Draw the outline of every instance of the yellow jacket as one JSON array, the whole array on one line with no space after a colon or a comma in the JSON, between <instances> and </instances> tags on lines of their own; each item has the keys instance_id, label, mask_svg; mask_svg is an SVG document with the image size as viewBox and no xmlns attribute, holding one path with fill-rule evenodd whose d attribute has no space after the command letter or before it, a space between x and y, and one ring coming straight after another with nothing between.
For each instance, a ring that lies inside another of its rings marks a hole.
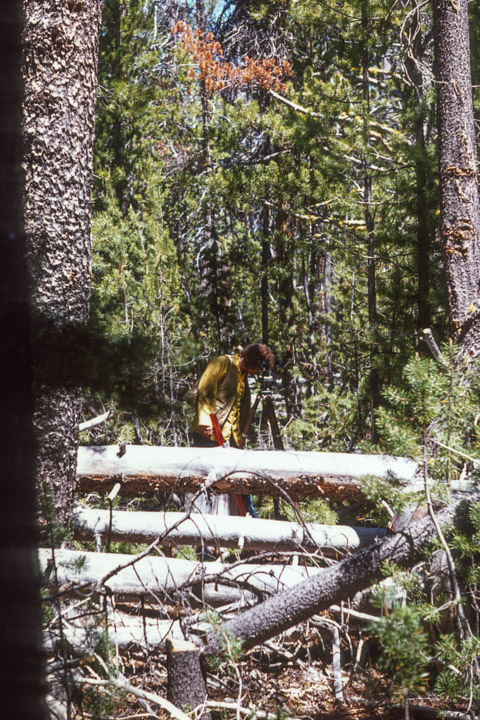
<instances>
[{"instance_id":1,"label":"yellow jacket","mask_svg":"<svg viewBox=\"0 0 480 720\"><path fill-rule=\"evenodd\" d=\"M212 359L208 364L199 382L196 406L196 413L190 431L195 432L200 432L200 426L212 427L210 415L215 412L222 430L222 434L225 441L232 435L236 443L240 443L242 431L245 427L250 409L250 392L246 377L241 372L238 365L239 356L236 354L232 356L224 355Z\"/></svg>"}]
</instances>

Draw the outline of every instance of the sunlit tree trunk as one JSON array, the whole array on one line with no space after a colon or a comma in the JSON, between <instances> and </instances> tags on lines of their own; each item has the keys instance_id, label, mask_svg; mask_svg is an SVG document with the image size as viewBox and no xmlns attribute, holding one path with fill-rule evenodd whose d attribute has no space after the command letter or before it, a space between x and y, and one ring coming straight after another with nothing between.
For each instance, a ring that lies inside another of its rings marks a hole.
<instances>
[{"instance_id":1,"label":"sunlit tree trunk","mask_svg":"<svg viewBox=\"0 0 480 720\"><path fill-rule=\"evenodd\" d=\"M62 0L25 0L24 58L25 218L28 263L33 307L34 339L35 409L34 417L37 440L37 476L40 488L44 490L58 510L61 519L68 519L72 509L81 401L79 379L89 307L91 270L90 217L96 76L100 11L100 0L67 3Z\"/></svg>"},{"instance_id":2,"label":"sunlit tree trunk","mask_svg":"<svg viewBox=\"0 0 480 720\"><path fill-rule=\"evenodd\" d=\"M441 207L441 236L446 274L452 336L462 343L462 355L477 356L480 352L480 208L478 192L478 170L472 95L468 14L468 1L435 0L434 4L435 67L437 102Z\"/></svg>"}]
</instances>

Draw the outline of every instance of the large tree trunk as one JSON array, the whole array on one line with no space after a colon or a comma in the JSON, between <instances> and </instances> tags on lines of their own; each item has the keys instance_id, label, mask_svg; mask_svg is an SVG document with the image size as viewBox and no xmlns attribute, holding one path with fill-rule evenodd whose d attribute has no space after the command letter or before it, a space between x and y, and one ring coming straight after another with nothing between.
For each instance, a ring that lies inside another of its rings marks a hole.
<instances>
[{"instance_id":1,"label":"large tree trunk","mask_svg":"<svg viewBox=\"0 0 480 720\"><path fill-rule=\"evenodd\" d=\"M478 174L471 80L468 16L468 0L434 0L435 67L436 77L441 203L441 232L449 300L450 318L453 336L462 343L462 355L475 356L480 353L480 208L478 192Z\"/></svg>"},{"instance_id":2,"label":"large tree trunk","mask_svg":"<svg viewBox=\"0 0 480 720\"><path fill-rule=\"evenodd\" d=\"M21 113L23 84L21 78L21 39L22 25L21 8L16 0L3 0L0 9L0 93L1 101L0 130L0 449L2 470L0 476L1 497L0 516L0 703L2 717L20 720L43 720L46 716L42 673L41 618L38 565L36 557L37 530L35 521L34 442L32 423L32 395L29 341L29 296L25 255L22 204L23 181L21 169L22 156Z\"/></svg>"},{"instance_id":3,"label":"large tree trunk","mask_svg":"<svg viewBox=\"0 0 480 720\"><path fill-rule=\"evenodd\" d=\"M247 451L223 448L207 449L140 446L127 446L125 454L119 457L118 446L80 447L78 455L77 486L83 492L108 492L117 480L121 479L120 495L131 497L169 489L178 492L202 491L207 481L217 492L265 494L278 497L287 493L290 497L321 496L339 500L362 498L361 479L368 475L378 476L388 482L395 478L410 485L418 467L413 460L379 455L351 455L338 453Z\"/></svg>"},{"instance_id":4,"label":"large tree trunk","mask_svg":"<svg viewBox=\"0 0 480 720\"><path fill-rule=\"evenodd\" d=\"M34 318L35 390L35 425L37 436L37 477L42 490L47 489L62 519L68 519L72 505L81 400L79 390L78 365L89 308L91 263L90 240L90 207L97 56L100 13L100 0L67 3L63 0L24 0L26 21L24 33L24 68L25 90L24 114L25 158L25 213L28 259Z\"/></svg>"}]
</instances>

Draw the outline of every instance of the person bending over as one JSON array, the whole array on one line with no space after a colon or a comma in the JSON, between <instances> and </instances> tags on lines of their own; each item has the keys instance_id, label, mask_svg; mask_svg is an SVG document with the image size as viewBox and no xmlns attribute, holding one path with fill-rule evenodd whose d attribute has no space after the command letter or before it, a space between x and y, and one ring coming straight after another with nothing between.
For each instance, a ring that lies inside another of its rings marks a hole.
<instances>
[{"instance_id":1,"label":"person bending over","mask_svg":"<svg viewBox=\"0 0 480 720\"><path fill-rule=\"evenodd\" d=\"M274 357L270 348L264 343L256 343L247 346L238 353L231 355L221 355L210 360L198 384L195 416L190 429L190 433L194 447L214 447L218 445L211 417L212 414L216 414L221 430L223 441L228 442L233 447L240 447L242 443L242 432L245 428L250 411L250 393L247 376L254 375L266 369L272 369L274 365ZM254 517L258 517L253 505L251 495L242 495L245 510Z\"/></svg>"}]
</instances>

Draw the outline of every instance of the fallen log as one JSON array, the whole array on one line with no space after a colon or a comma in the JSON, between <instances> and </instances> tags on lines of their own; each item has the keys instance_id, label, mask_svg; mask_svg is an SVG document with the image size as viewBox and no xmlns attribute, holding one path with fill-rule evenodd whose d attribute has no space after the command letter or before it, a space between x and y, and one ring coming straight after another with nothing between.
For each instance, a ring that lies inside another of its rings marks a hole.
<instances>
[{"instance_id":1,"label":"fallen log","mask_svg":"<svg viewBox=\"0 0 480 720\"><path fill-rule=\"evenodd\" d=\"M151 512L134 512L99 510L79 508L75 511L73 520L74 538L86 541L99 535L104 540L127 542L150 543L160 536L165 535L160 542L164 545L197 545L201 543L228 548L242 547L246 550L287 552L300 550L329 552L355 550L383 537L386 533L385 529L313 524L303 526L298 523L256 519L245 517L206 516L198 514Z\"/></svg>"},{"instance_id":2,"label":"fallen log","mask_svg":"<svg viewBox=\"0 0 480 720\"><path fill-rule=\"evenodd\" d=\"M99 425L107 421L110 416L110 411L108 411L101 415L79 424L79 431L81 432L91 428Z\"/></svg>"},{"instance_id":3,"label":"fallen log","mask_svg":"<svg viewBox=\"0 0 480 720\"><path fill-rule=\"evenodd\" d=\"M133 563L136 557L131 555L84 552L63 549L55 551L56 570L53 574L53 560L51 550L39 549L39 559L45 585L52 586L54 577L60 586L80 589L87 587L109 592L122 597L158 597L164 600L182 592L188 592L191 602L200 605L206 604L217 607L229 603L245 604L255 602L258 598L293 586L320 571L315 567L292 566L281 564L260 564L238 563L231 566L217 562L203 563L180 559L165 558L148 555ZM105 582L106 575L111 576Z\"/></svg>"},{"instance_id":4,"label":"fallen log","mask_svg":"<svg viewBox=\"0 0 480 720\"><path fill-rule=\"evenodd\" d=\"M133 649L142 649L148 651L166 652L166 639L172 637L182 640L186 638L179 621L160 620L153 622L144 617L121 619L117 613L114 619L109 618L108 637L110 641L121 654ZM91 627L63 619L61 628L57 625L49 628L44 632L43 645L45 650L50 653L54 653L67 642L73 648L84 653L93 651L98 647L99 635L99 626Z\"/></svg>"},{"instance_id":5,"label":"fallen log","mask_svg":"<svg viewBox=\"0 0 480 720\"><path fill-rule=\"evenodd\" d=\"M107 494L116 481L121 483L120 493L126 497L135 497L167 490L182 493L198 492L207 484L217 492L240 494L250 493L277 497L287 492L290 497L325 497L336 500L353 500L362 498L361 479L368 475L407 484L413 483L418 465L410 459L378 455L357 455L333 453L259 451L224 448L205 449L197 448L134 446L126 446L124 454L118 453L118 446L79 447L77 470L77 489L82 492L96 491Z\"/></svg>"},{"instance_id":6,"label":"fallen log","mask_svg":"<svg viewBox=\"0 0 480 720\"><path fill-rule=\"evenodd\" d=\"M273 637L341 601L354 596L356 592L363 590L385 576L385 560L403 567L411 567L421 559L423 551L436 532L434 524L429 516L366 548L329 567L322 569L312 577L297 585L273 596L240 614L222 625L219 632L207 634L204 654L208 656L221 654L222 634L233 635L242 641L244 651ZM461 501L457 500L438 514L438 521L442 524L452 523Z\"/></svg>"}]
</instances>

